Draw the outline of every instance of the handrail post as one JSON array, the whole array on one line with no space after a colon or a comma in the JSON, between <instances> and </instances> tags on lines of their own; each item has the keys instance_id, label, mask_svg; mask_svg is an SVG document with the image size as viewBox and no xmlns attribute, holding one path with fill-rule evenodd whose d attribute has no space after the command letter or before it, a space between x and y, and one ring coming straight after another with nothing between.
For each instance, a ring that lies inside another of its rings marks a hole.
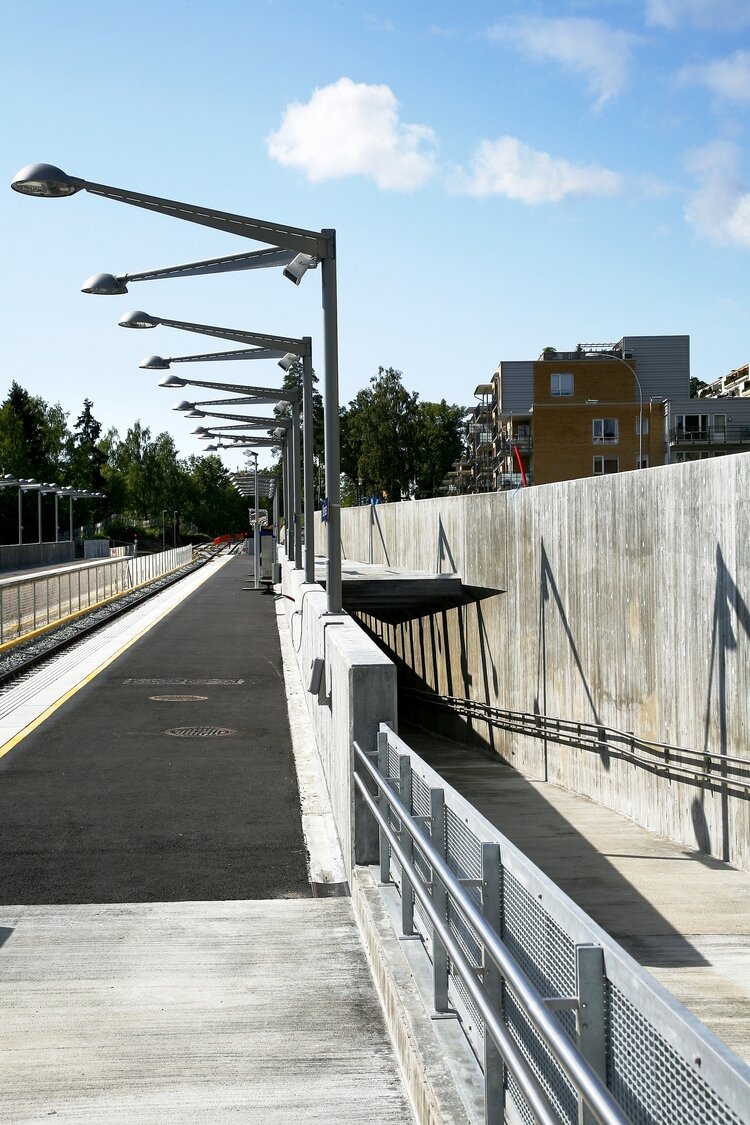
<instances>
[{"instance_id":1,"label":"handrail post","mask_svg":"<svg viewBox=\"0 0 750 1125\"><path fill-rule=\"evenodd\" d=\"M485 1027L483 1061L485 1096L485 1125L502 1125L505 1121L505 1104L506 1070L503 1059L492 1037ZM482 910L484 917L498 935L502 937L502 900L500 847L497 843L483 842L481 846L482 858ZM504 1021L504 983L501 973L486 954L483 958L483 980L485 993L499 1020Z\"/></svg>"},{"instance_id":2,"label":"handrail post","mask_svg":"<svg viewBox=\"0 0 750 1125\"><path fill-rule=\"evenodd\" d=\"M405 865L401 873L401 917L402 935L407 936L412 936L414 932L413 920L414 902L413 886ZM400 798L402 802L411 813L412 810L412 774L411 759L408 755L399 755ZM407 832L402 832L400 839L401 845L408 860L408 871L413 864L413 841L411 835Z\"/></svg>"},{"instance_id":3,"label":"handrail post","mask_svg":"<svg viewBox=\"0 0 750 1125\"><path fill-rule=\"evenodd\" d=\"M576 991L579 1002L577 1017L578 1049L606 1086L607 1078L606 1017L604 962L602 947L592 943L579 943L575 945L576 968ZM578 1125L595 1125L597 1119L579 1096Z\"/></svg>"},{"instance_id":4,"label":"handrail post","mask_svg":"<svg viewBox=\"0 0 750 1125\"><path fill-rule=\"evenodd\" d=\"M391 882L390 875L390 850L387 838L383 829L379 827L379 854L380 880L381 884L387 884ZM378 770L382 777L388 777L388 739L387 732L378 731L377 736ZM388 823L389 815L389 807L387 795L384 791L384 784L381 784L378 800L379 808L384 820Z\"/></svg>"},{"instance_id":5,"label":"handrail post","mask_svg":"<svg viewBox=\"0 0 750 1125\"><path fill-rule=\"evenodd\" d=\"M446 949L433 926L433 994L435 1013L438 1015L450 1012L448 998L448 958ZM446 849L445 838L445 791L440 788L431 788L429 792L430 802L430 824L432 845L441 857L445 858ZM433 866L431 897L440 917L448 923L448 897L446 889Z\"/></svg>"}]
</instances>

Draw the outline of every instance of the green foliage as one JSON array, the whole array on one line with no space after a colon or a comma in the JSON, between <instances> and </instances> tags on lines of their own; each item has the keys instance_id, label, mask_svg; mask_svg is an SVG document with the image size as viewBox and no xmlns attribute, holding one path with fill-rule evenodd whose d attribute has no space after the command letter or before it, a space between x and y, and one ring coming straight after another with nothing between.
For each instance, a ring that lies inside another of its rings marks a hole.
<instances>
[{"instance_id":1,"label":"green foliage","mask_svg":"<svg viewBox=\"0 0 750 1125\"><path fill-rule=\"evenodd\" d=\"M702 390L708 386L708 384L696 377L690 377L690 398L698 398L698 392Z\"/></svg>"},{"instance_id":2,"label":"green foliage","mask_svg":"<svg viewBox=\"0 0 750 1125\"><path fill-rule=\"evenodd\" d=\"M396 500L414 494L422 498L436 495L443 478L453 462L462 454L464 408L443 401L439 403L420 402L418 394L410 392L404 387L402 373L393 369L380 367L377 376L371 378L369 387L359 392L341 414L341 467L351 486L343 488L342 503L356 503L357 490L364 495L376 495L382 500Z\"/></svg>"}]
</instances>

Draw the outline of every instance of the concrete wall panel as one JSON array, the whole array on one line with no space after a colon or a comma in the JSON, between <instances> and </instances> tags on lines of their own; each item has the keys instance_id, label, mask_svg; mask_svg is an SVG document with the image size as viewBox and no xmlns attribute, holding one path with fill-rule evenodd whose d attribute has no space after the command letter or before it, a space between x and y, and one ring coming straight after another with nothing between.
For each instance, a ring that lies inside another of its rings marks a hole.
<instances>
[{"instance_id":1,"label":"concrete wall panel","mask_svg":"<svg viewBox=\"0 0 750 1125\"><path fill-rule=\"evenodd\" d=\"M481 602L393 627L366 617L363 622L402 667L403 683L504 708L601 724L657 741L722 755L750 758L750 563L750 457L741 455L503 493L386 505L342 511L342 537L345 557L424 571L457 570L466 583L505 591ZM750 819L747 799L657 775L605 753L585 752L512 734L430 708L427 720L447 732L478 739L530 776L543 777L621 811L657 832L743 866L750 866Z\"/></svg>"}]
</instances>

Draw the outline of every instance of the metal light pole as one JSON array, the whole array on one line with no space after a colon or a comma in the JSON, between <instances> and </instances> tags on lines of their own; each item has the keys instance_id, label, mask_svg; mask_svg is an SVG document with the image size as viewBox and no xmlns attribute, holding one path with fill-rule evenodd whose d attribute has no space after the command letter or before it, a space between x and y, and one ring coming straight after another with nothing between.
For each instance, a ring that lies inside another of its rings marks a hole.
<instances>
[{"instance_id":1,"label":"metal light pole","mask_svg":"<svg viewBox=\"0 0 750 1125\"><path fill-rule=\"evenodd\" d=\"M638 391L639 401L639 413L638 436L639 440L638 449L638 460L637 469L642 468L643 407L643 397L642 386L634 368L624 359L615 353L606 351L599 352L589 352L587 356L602 359L610 359L615 360L623 365L633 377Z\"/></svg>"},{"instance_id":2,"label":"metal light pole","mask_svg":"<svg viewBox=\"0 0 750 1125\"><path fill-rule=\"evenodd\" d=\"M50 164L34 164L21 169L12 183L13 189L23 194L51 198L68 196L82 190L110 199L265 243L277 250L295 251L295 256L284 269L284 275L297 285L307 270L321 263L325 369L324 395L326 476L328 499L328 558L327 605L329 614L342 613L341 586L340 483L336 234L332 228L313 231L214 210L92 182L70 175ZM174 267L177 272L165 271L160 276L178 276L180 268L187 272L188 267ZM94 286L89 291L107 292L111 290ZM231 269L226 260L221 268Z\"/></svg>"},{"instance_id":3,"label":"metal light pole","mask_svg":"<svg viewBox=\"0 0 750 1125\"><path fill-rule=\"evenodd\" d=\"M282 358L281 366L288 370L290 363L282 362L287 356L309 360L310 383L312 378L311 350L312 342L310 337L300 338L285 337L162 318L136 309L120 319L119 326L138 329L148 329L160 325L244 343L255 346L250 350L225 353L215 353L193 356L164 358L160 356L151 356L142 361L140 366L145 369L156 370L168 369L172 363L261 358ZM299 391L283 388L279 392L279 398L291 403L293 427L292 441L287 444L289 491L284 498L288 514L287 527L291 529L291 536L287 536L287 554L297 570L301 567L302 547L302 516L300 491L299 446ZM312 410L304 415L306 445L312 446ZM263 388L246 388L263 393ZM314 527L311 517L308 528Z\"/></svg>"},{"instance_id":4,"label":"metal light pole","mask_svg":"<svg viewBox=\"0 0 750 1125\"><path fill-rule=\"evenodd\" d=\"M162 512L162 547L163 551L166 551L166 518L168 510L164 509Z\"/></svg>"}]
</instances>

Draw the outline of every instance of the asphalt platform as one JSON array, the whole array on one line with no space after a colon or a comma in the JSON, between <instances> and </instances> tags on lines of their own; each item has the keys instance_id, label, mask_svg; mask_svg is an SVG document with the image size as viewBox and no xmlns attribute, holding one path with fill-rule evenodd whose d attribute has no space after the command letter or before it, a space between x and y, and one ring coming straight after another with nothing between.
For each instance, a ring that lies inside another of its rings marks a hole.
<instances>
[{"instance_id":1,"label":"asphalt platform","mask_svg":"<svg viewBox=\"0 0 750 1125\"><path fill-rule=\"evenodd\" d=\"M219 567L195 592L57 710L0 763L0 904L112 903L307 897L311 895L273 597L251 588L246 557L238 557Z\"/></svg>"}]
</instances>

